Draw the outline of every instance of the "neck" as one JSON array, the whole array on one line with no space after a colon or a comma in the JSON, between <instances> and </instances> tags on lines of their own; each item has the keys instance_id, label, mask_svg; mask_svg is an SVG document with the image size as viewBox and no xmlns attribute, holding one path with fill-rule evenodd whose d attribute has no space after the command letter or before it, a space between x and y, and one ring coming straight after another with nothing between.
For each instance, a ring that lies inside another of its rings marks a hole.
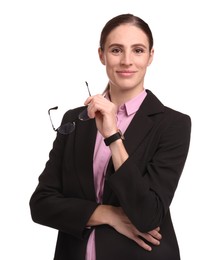
<instances>
[{"instance_id":1,"label":"neck","mask_svg":"<svg viewBox=\"0 0 220 260\"><path fill-rule=\"evenodd\" d=\"M111 100L115 105L119 106L123 104L140 94L144 89L142 86L142 88L130 89L124 89L114 88L109 85L108 92L109 90L109 95Z\"/></svg>"}]
</instances>

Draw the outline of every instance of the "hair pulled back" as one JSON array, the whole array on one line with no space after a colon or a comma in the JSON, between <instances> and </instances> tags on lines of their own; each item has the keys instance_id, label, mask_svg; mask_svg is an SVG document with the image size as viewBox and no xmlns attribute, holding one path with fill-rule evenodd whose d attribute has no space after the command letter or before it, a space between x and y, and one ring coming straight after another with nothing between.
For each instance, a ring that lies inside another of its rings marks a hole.
<instances>
[{"instance_id":1,"label":"hair pulled back","mask_svg":"<svg viewBox=\"0 0 220 260\"><path fill-rule=\"evenodd\" d=\"M111 31L117 27L123 24L131 24L139 28L145 33L147 37L149 42L149 45L150 51L153 47L153 38L152 33L150 28L146 22L140 18L131 14L122 14L113 18L106 23L102 30L100 38L100 47L103 51L104 50L104 46L106 42L106 40Z\"/></svg>"}]
</instances>

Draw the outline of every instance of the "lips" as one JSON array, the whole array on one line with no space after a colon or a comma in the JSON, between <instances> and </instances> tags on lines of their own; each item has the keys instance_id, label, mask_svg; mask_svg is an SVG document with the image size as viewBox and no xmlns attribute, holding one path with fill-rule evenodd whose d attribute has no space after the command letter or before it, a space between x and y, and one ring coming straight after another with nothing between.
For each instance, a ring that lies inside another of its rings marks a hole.
<instances>
[{"instance_id":1,"label":"lips","mask_svg":"<svg viewBox=\"0 0 220 260\"><path fill-rule=\"evenodd\" d=\"M121 71L116 71L117 73L118 74L122 76L131 76L135 74L136 72L137 71L125 70L119 70Z\"/></svg>"}]
</instances>

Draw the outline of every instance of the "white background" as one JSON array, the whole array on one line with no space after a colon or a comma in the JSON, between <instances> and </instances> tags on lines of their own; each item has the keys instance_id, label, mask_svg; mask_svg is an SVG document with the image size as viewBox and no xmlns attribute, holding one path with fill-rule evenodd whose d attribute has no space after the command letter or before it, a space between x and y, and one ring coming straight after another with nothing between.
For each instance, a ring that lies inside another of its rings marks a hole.
<instances>
[{"instance_id":1,"label":"white background","mask_svg":"<svg viewBox=\"0 0 220 260\"><path fill-rule=\"evenodd\" d=\"M220 85L219 75L220 49L219 25L220 23L218 1L210 0L150 0L113 0L109 1L91 0L72 1L44 0L33 1L29 0L1 0L0 5L0 106L1 137L0 148L1 153L0 216L0 234L1 242L0 259L45 260L53 259L57 231L34 223L30 218L29 199L37 184L37 179L44 167L55 136L50 124L47 111L50 107L58 105L59 109L53 112L54 124L58 126L63 114L67 109L82 105L87 96L85 81L89 83L92 94L102 92L107 82L104 68L99 61L97 51L100 32L105 23L115 15L128 12L139 16L148 22L153 32L155 43L155 58L147 73L145 87L153 91L164 104L192 116L192 136L190 150L181 180L171 207L173 219L181 250L182 260L220 259L219 244L219 185L218 180L220 155L219 150L220 145L219 106L217 90Z\"/></svg>"}]
</instances>

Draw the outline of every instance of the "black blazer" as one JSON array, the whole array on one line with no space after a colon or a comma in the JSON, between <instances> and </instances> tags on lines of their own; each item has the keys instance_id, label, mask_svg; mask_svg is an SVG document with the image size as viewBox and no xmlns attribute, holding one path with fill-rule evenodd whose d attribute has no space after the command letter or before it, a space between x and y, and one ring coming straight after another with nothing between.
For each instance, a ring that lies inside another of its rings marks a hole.
<instances>
[{"instance_id":1,"label":"black blazer","mask_svg":"<svg viewBox=\"0 0 220 260\"><path fill-rule=\"evenodd\" d=\"M96 226L96 248L97 260L176 260L180 259L178 245L171 219L169 208L179 181L187 155L190 141L191 123L189 116L166 107L157 99L153 93L147 90L148 94L126 131L124 144L130 157L115 173L111 159L109 163L105 180L103 203L122 207L133 224L142 232L147 232L159 226L163 237L160 246L154 246L152 251L148 252L141 248L136 243L115 231L112 227L106 225ZM93 154L97 131L94 119L84 122L78 120L78 113L85 108L82 107L65 112L62 123L75 121L76 125L75 131L68 135L62 135L58 133L44 170L39 178L39 184L31 197L30 202L31 213L33 221L59 230L54 260L84 260L87 241L91 230L84 227L97 206L93 181Z\"/></svg>"}]
</instances>

